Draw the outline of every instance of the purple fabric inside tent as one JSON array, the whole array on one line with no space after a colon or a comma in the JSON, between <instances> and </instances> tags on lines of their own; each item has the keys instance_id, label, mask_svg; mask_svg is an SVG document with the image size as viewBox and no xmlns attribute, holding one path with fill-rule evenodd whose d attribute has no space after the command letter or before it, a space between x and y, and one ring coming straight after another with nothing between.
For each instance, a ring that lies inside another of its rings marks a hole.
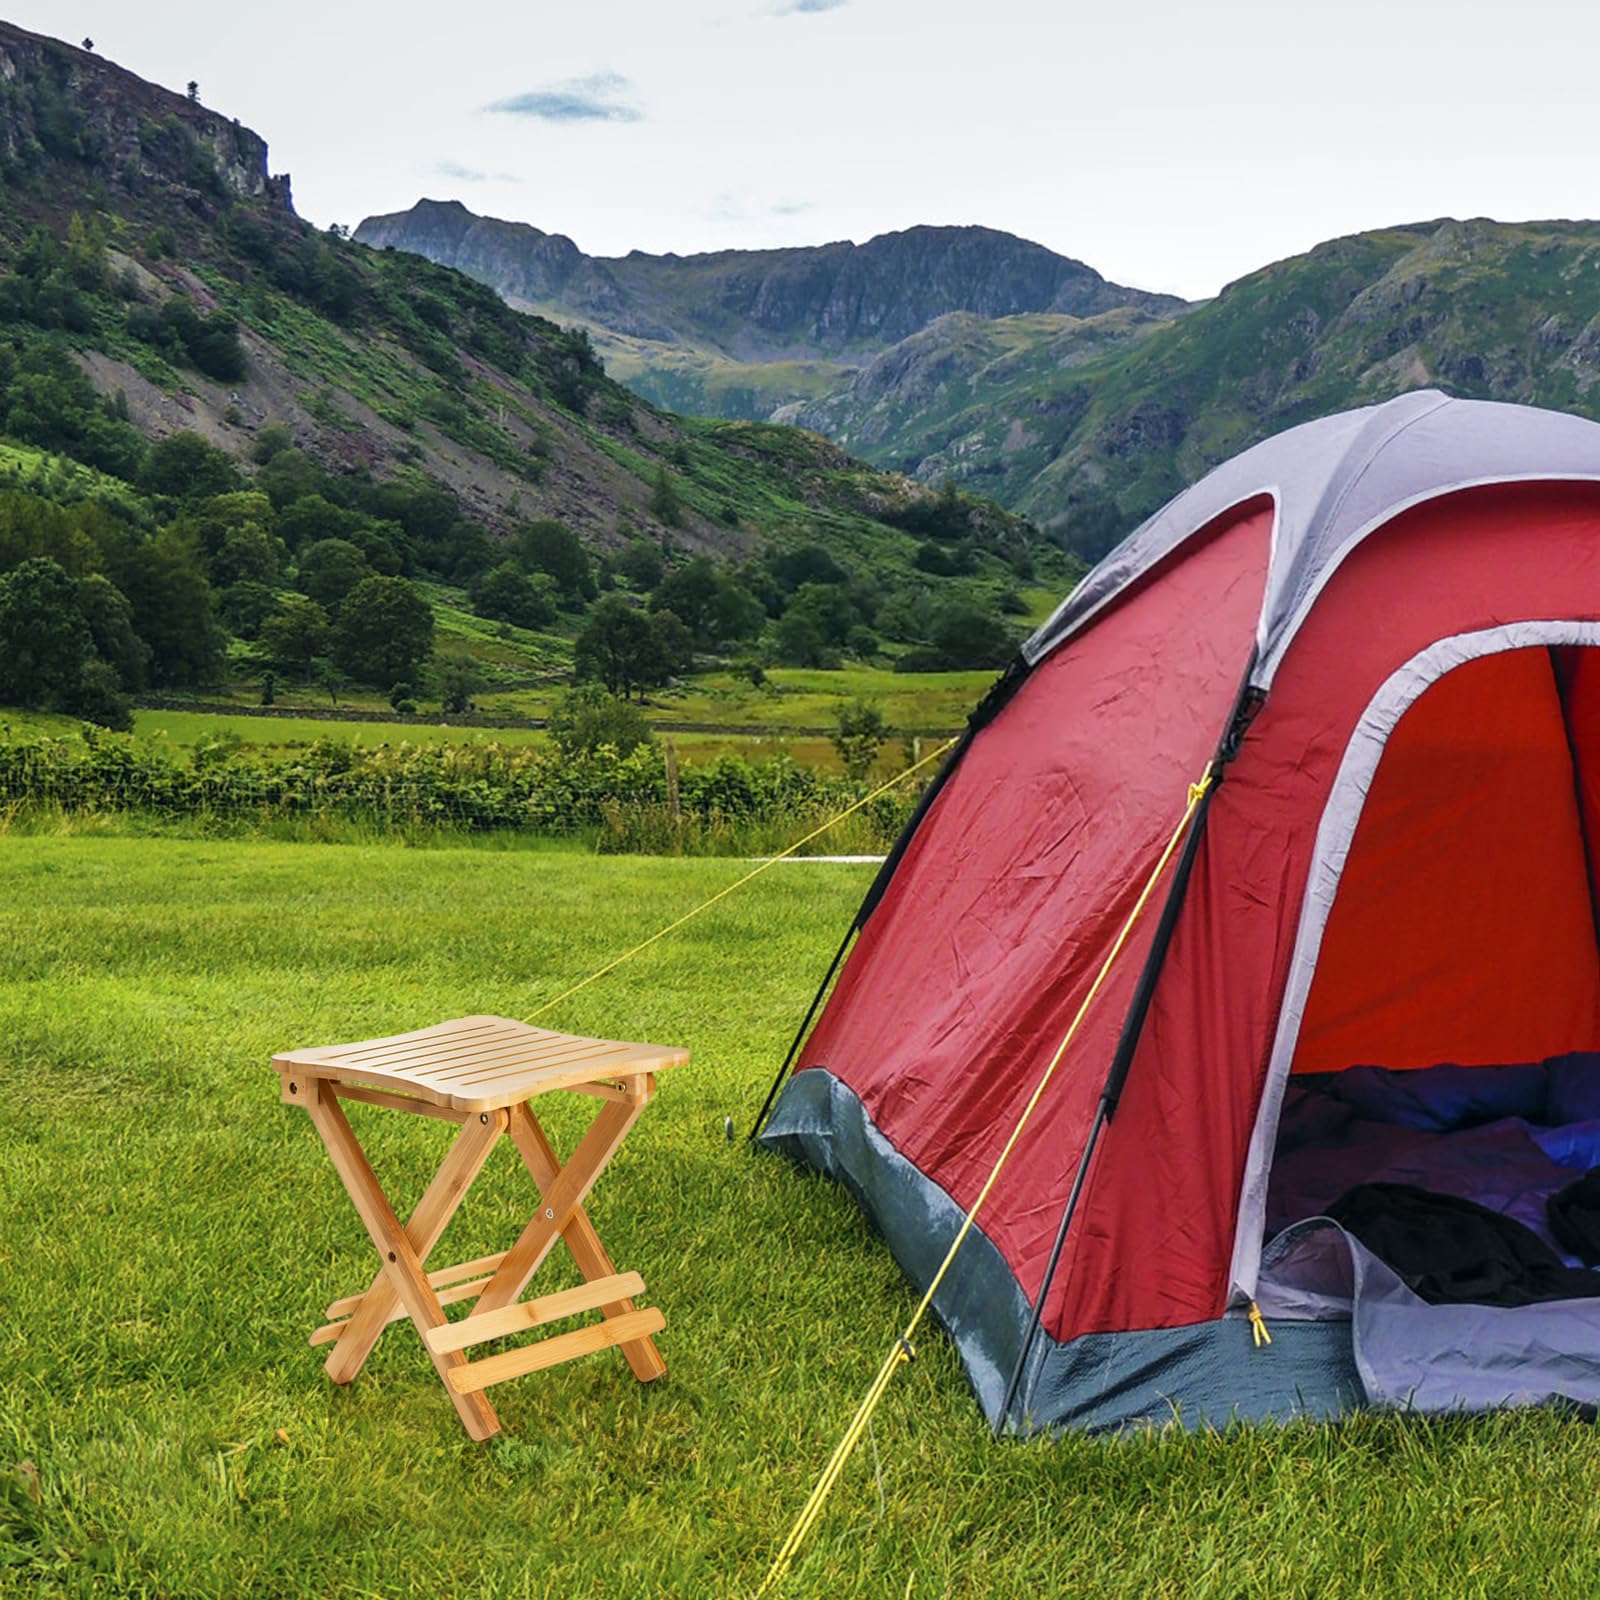
<instances>
[{"instance_id":1,"label":"purple fabric inside tent","mask_svg":"<svg viewBox=\"0 0 1600 1600\"><path fill-rule=\"evenodd\" d=\"M1339 1073L1292 1080L1284 1100L1267 1204L1268 1238L1300 1220L1317 1216L1350 1187L1367 1182L1399 1182L1471 1200L1517 1220L1558 1250L1548 1225L1545 1203L1548 1197L1600 1162L1600 1054L1574 1053L1540 1063L1466 1068L1450 1064L1401 1073L1364 1065Z\"/></svg>"},{"instance_id":2,"label":"purple fabric inside tent","mask_svg":"<svg viewBox=\"0 0 1600 1600\"><path fill-rule=\"evenodd\" d=\"M1586 1298L1511 1307L1425 1302L1361 1242L1321 1213L1347 1189L1364 1182L1400 1182L1477 1202L1523 1223L1559 1253L1548 1226L1545 1199L1600 1162L1600 1054L1573 1054L1534 1064L1466 1068L1450 1065L1400 1073L1367 1066L1292 1081L1284 1101L1267 1205L1269 1233L1257 1289L1259 1309L1271 1321L1349 1321L1352 1355L1368 1404L1437 1413L1560 1402L1600 1414L1600 1299Z\"/></svg>"}]
</instances>

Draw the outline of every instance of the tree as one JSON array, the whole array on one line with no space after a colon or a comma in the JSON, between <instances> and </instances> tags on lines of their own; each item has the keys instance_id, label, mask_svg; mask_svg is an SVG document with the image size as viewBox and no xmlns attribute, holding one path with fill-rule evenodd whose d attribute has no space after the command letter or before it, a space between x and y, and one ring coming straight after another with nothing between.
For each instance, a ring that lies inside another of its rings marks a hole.
<instances>
[{"instance_id":1,"label":"tree","mask_svg":"<svg viewBox=\"0 0 1600 1600\"><path fill-rule=\"evenodd\" d=\"M830 737L848 777L855 781L861 781L866 777L889 733L881 708L861 698L836 706L835 728Z\"/></svg>"},{"instance_id":2,"label":"tree","mask_svg":"<svg viewBox=\"0 0 1600 1600\"><path fill-rule=\"evenodd\" d=\"M946 606L936 616L931 633L932 648L943 658L947 668L954 670L1001 666L1008 659L1015 645L1002 620L991 612L969 602L957 601Z\"/></svg>"},{"instance_id":3,"label":"tree","mask_svg":"<svg viewBox=\"0 0 1600 1600\"><path fill-rule=\"evenodd\" d=\"M266 622L278 614L281 607L275 591L265 584L245 580L222 591L218 599L218 608L221 621L233 634L245 639L258 639Z\"/></svg>"},{"instance_id":4,"label":"tree","mask_svg":"<svg viewBox=\"0 0 1600 1600\"><path fill-rule=\"evenodd\" d=\"M77 580L77 599L80 612L88 626L94 653L114 671L118 687L132 692L144 689L151 651L135 630L132 607L126 597L103 574L91 573Z\"/></svg>"},{"instance_id":5,"label":"tree","mask_svg":"<svg viewBox=\"0 0 1600 1600\"><path fill-rule=\"evenodd\" d=\"M333 661L355 680L385 686L403 678L411 679L433 651L434 620L431 607L404 578L371 576L358 583L343 600L335 617L331 641Z\"/></svg>"},{"instance_id":6,"label":"tree","mask_svg":"<svg viewBox=\"0 0 1600 1600\"><path fill-rule=\"evenodd\" d=\"M251 525L230 531L209 563L210 577L213 584L224 588L239 584L270 586L279 579L279 545L261 526Z\"/></svg>"},{"instance_id":7,"label":"tree","mask_svg":"<svg viewBox=\"0 0 1600 1600\"><path fill-rule=\"evenodd\" d=\"M814 668L831 668L839 666L839 658L814 618L802 610L792 609L779 620L776 637L776 653L779 660L786 665Z\"/></svg>"},{"instance_id":8,"label":"tree","mask_svg":"<svg viewBox=\"0 0 1600 1600\"><path fill-rule=\"evenodd\" d=\"M398 715L414 715L418 711L413 686L407 682L397 682L391 689L388 696L391 707Z\"/></svg>"},{"instance_id":9,"label":"tree","mask_svg":"<svg viewBox=\"0 0 1600 1600\"><path fill-rule=\"evenodd\" d=\"M83 665L68 708L76 715L113 731L131 731L133 724L132 709L122 690L121 680L115 668L110 663L91 655Z\"/></svg>"},{"instance_id":10,"label":"tree","mask_svg":"<svg viewBox=\"0 0 1600 1600\"><path fill-rule=\"evenodd\" d=\"M359 549L346 539L324 538L303 549L298 562L298 587L306 594L331 612L365 580L373 576L372 569Z\"/></svg>"},{"instance_id":11,"label":"tree","mask_svg":"<svg viewBox=\"0 0 1600 1600\"><path fill-rule=\"evenodd\" d=\"M908 652L895 663L896 671L964 670L1002 666L1016 647L1002 620L989 611L966 601L954 601L937 611L931 626L929 646Z\"/></svg>"},{"instance_id":12,"label":"tree","mask_svg":"<svg viewBox=\"0 0 1600 1600\"><path fill-rule=\"evenodd\" d=\"M231 458L191 431L181 431L151 446L138 480L139 487L149 494L188 499L205 498L238 490L240 483Z\"/></svg>"},{"instance_id":13,"label":"tree","mask_svg":"<svg viewBox=\"0 0 1600 1600\"><path fill-rule=\"evenodd\" d=\"M614 559L615 571L636 590L642 593L652 591L662 580L666 566L661 551L655 544L643 539L632 539Z\"/></svg>"},{"instance_id":14,"label":"tree","mask_svg":"<svg viewBox=\"0 0 1600 1600\"><path fill-rule=\"evenodd\" d=\"M335 505L319 492L297 492L295 499L281 508L276 531L289 547L297 550L332 540L354 544L357 533L366 524L360 514ZM274 459L271 476L274 481L285 472L294 470L296 463L285 453Z\"/></svg>"},{"instance_id":15,"label":"tree","mask_svg":"<svg viewBox=\"0 0 1600 1600\"><path fill-rule=\"evenodd\" d=\"M292 430L284 423L271 423L262 427L255 436L251 452L252 458L257 465L265 466L283 452L293 449L294 441Z\"/></svg>"},{"instance_id":16,"label":"tree","mask_svg":"<svg viewBox=\"0 0 1600 1600\"><path fill-rule=\"evenodd\" d=\"M794 595L785 613L785 619L796 614L807 617L831 646L838 647L846 643L852 628L861 620L859 611L846 588L836 584L805 583Z\"/></svg>"},{"instance_id":17,"label":"tree","mask_svg":"<svg viewBox=\"0 0 1600 1600\"><path fill-rule=\"evenodd\" d=\"M548 721L548 729L553 743L562 754L568 757L589 754L603 745L613 746L620 755L626 755L639 746L653 742L653 736L642 712L633 704L616 698L599 685L591 683L576 687L563 696L552 709Z\"/></svg>"},{"instance_id":18,"label":"tree","mask_svg":"<svg viewBox=\"0 0 1600 1600\"><path fill-rule=\"evenodd\" d=\"M455 658L445 665L437 675L442 711L451 714L461 714L473 710L473 697L484 688L484 678L470 660Z\"/></svg>"},{"instance_id":19,"label":"tree","mask_svg":"<svg viewBox=\"0 0 1600 1600\"><path fill-rule=\"evenodd\" d=\"M116 730L131 727L131 713L123 694L124 680L116 665L95 653L95 630L84 611L86 601L105 630L109 647L127 657L130 673L142 670L142 646L132 634L127 602L104 577L77 581L53 558L34 556L0 579L0 703L72 713Z\"/></svg>"},{"instance_id":20,"label":"tree","mask_svg":"<svg viewBox=\"0 0 1600 1600\"><path fill-rule=\"evenodd\" d=\"M259 633L259 647L266 657L279 670L305 680L311 677L314 661L326 652L329 635L329 619L324 607L309 598L296 596L288 600L279 612L262 623Z\"/></svg>"},{"instance_id":21,"label":"tree","mask_svg":"<svg viewBox=\"0 0 1600 1600\"><path fill-rule=\"evenodd\" d=\"M204 576L194 536L177 526L168 526L153 537L107 549L107 573L131 604L135 630L150 649L149 680L154 687L216 683L223 669L223 639L212 612L212 591Z\"/></svg>"},{"instance_id":22,"label":"tree","mask_svg":"<svg viewBox=\"0 0 1600 1600\"><path fill-rule=\"evenodd\" d=\"M74 697L86 662L93 656L91 631L79 608L77 584L57 560L35 556L0 578L0 703L31 709L66 710Z\"/></svg>"},{"instance_id":23,"label":"tree","mask_svg":"<svg viewBox=\"0 0 1600 1600\"><path fill-rule=\"evenodd\" d=\"M473 610L477 615L493 620L502 620L527 628L543 627L555 620L554 581L543 572L528 578L513 562L505 562L472 580L468 590Z\"/></svg>"},{"instance_id":24,"label":"tree","mask_svg":"<svg viewBox=\"0 0 1600 1600\"><path fill-rule=\"evenodd\" d=\"M592 598L596 592L589 555L575 534L558 520L543 520L527 524L518 532L515 542L517 557L528 571L546 573L554 580L564 600L573 605Z\"/></svg>"},{"instance_id":25,"label":"tree","mask_svg":"<svg viewBox=\"0 0 1600 1600\"><path fill-rule=\"evenodd\" d=\"M684 623L671 612L645 614L619 595L608 595L595 606L589 625L578 637L575 648L575 675L580 679L598 679L612 694L628 699L636 690L661 684L686 666L693 646Z\"/></svg>"},{"instance_id":26,"label":"tree","mask_svg":"<svg viewBox=\"0 0 1600 1600\"><path fill-rule=\"evenodd\" d=\"M930 634L935 611L931 596L927 589L906 587L892 591L877 608L875 619L877 629L883 636L905 643L925 643Z\"/></svg>"},{"instance_id":27,"label":"tree","mask_svg":"<svg viewBox=\"0 0 1600 1600\"><path fill-rule=\"evenodd\" d=\"M343 685L343 673L337 664L331 659L319 657L312 664L312 675L316 682L327 689L332 704L337 707L339 690Z\"/></svg>"},{"instance_id":28,"label":"tree","mask_svg":"<svg viewBox=\"0 0 1600 1600\"><path fill-rule=\"evenodd\" d=\"M820 545L810 544L779 553L771 558L768 564L773 574L786 593L792 593L807 583L836 584L846 582L848 575L830 553Z\"/></svg>"},{"instance_id":29,"label":"tree","mask_svg":"<svg viewBox=\"0 0 1600 1600\"><path fill-rule=\"evenodd\" d=\"M699 646L711 649L718 644L752 637L759 631L766 616L761 603L735 580L729 572L703 556L698 556L663 578L649 601L652 611L671 611L681 619Z\"/></svg>"},{"instance_id":30,"label":"tree","mask_svg":"<svg viewBox=\"0 0 1600 1600\"><path fill-rule=\"evenodd\" d=\"M649 504L650 513L659 521L669 527L677 527L681 524L683 514L682 505L665 465L658 463Z\"/></svg>"},{"instance_id":31,"label":"tree","mask_svg":"<svg viewBox=\"0 0 1600 1600\"><path fill-rule=\"evenodd\" d=\"M199 104L199 87L196 80L190 80L186 87L186 94L189 101L195 104Z\"/></svg>"},{"instance_id":32,"label":"tree","mask_svg":"<svg viewBox=\"0 0 1600 1600\"><path fill-rule=\"evenodd\" d=\"M652 633L656 655L656 665L661 683L688 670L693 663L694 641L686 625L671 611L653 612L651 618Z\"/></svg>"}]
</instances>

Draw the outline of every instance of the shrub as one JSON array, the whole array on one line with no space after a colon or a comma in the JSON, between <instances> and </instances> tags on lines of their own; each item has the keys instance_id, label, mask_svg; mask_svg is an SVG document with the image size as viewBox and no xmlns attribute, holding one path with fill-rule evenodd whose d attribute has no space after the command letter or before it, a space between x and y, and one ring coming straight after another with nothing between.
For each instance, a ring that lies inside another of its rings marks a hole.
<instances>
[{"instance_id":1,"label":"shrub","mask_svg":"<svg viewBox=\"0 0 1600 1600\"><path fill-rule=\"evenodd\" d=\"M474 613L491 620L501 620L526 628L545 627L556 619L555 582L543 572L531 578L522 573L513 562L505 562L473 579L468 591Z\"/></svg>"},{"instance_id":2,"label":"shrub","mask_svg":"<svg viewBox=\"0 0 1600 1600\"><path fill-rule=\"evenodd\" d=\"M888 729L882 711L877 705L862 699L857 699L836 707L835 728L830 737L848 777L857 781L865 779L888 736Z\"/></svg>"},{"instance_id":3,"label":"shrub","mask_svg":"<svg viewBox=\"0 0 1600 1600\"><path fill-rule=\"evenodd\" d=\"M588 755L606 745L613 747L619 755L626 756L638 747L652 742L653 736L642 712L633 704L616 698L596 684L586 684L569 691L552 709L547 723L552 742L564 755Z\"/></svg>"}]
</instances>

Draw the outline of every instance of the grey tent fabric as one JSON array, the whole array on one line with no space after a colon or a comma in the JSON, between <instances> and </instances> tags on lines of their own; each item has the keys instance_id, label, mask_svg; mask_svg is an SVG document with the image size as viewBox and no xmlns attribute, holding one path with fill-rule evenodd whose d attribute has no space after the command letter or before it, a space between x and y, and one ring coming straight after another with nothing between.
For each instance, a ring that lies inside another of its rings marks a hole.
<instances>
[{"instance_id":1,"label":"grey tent fabric","mask_svg":"<svg viewBox=\"0 0 1600 1600\"><path fill-rule=\"evenodd\" d=\"M1368 1405L1426 1412L1473 1411L1554 1403L1600 1408L1600 1300L1552 1301L1514 1308L1473 1304L1428 1304L1411 1291L1393 1270L1329 1218L1314 1218L1288 1228L1269 1245L1263 1257L1257 1303L1265 1316L1325 1322L1349 1319L1356 1366Z\"/></svg>"},{"instance_id":2,"label":"grey tent fabric","mask_svg":"<svg viewBox=\"0 0 1600 1600\"><path fill-rule=\"evenodd\" d=\"M1242 1315L1185 1326L1087 1335L1062 1343L1043 1332L1035 1339L1012 1410L1002 1419L1000 1407L1029 1322L1030 1300L980 1225L974 1226L931 1305L949 1332L989 1424L1020 1434L1069 1428L1103 1432L1176 1421L1186 1427L1223 1426L1232 1421L1341 1417L1361 1407L1363 1396L1351 1348L1348 1309L1273 1325L1271 1346L1259 1350ZM927 1287L963 1221L964 1209L888 1142L856 1095L823 1067L796 1074L759 1141L850 1187L917 1290Z\"/></svg>"},{"instance_id":3,"label":"grey tent fabric","mask_svg":"<svg viewBox=\"0 0 1600 1600\"><path fill-rule=\"evenodd\" d=\"M1600 424L1567 414L1496 402L1459 400L1428 390L1290 428L1215 469L1135 530L1093 570L1022 648L1025 659L1034 666L1183 543L1231 509L1265 496L1275 503L1275 525L1252 683L1265 690L1310 604L1344 557L1362 538L1408 507L1468 486L1525 481L1600 480Z\"/></svg>"}]
</instances>

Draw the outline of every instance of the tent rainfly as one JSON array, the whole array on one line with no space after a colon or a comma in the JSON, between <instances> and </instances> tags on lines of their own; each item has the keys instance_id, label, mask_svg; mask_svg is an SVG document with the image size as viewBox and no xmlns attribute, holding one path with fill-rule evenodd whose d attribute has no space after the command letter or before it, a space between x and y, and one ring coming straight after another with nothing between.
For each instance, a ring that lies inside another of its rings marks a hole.
<instances>
[{"instance_id":1,"label":"tent rainfly","mask_svg":"<svg viewBox=\"0 0 1600 1600\"><path fill-rule=\"evenodd\" d=\"M1583 1175L1600 1157L1600 425L1566 414L1421 392L1293 428L1219 467L1132 533L1039 629L981 707L857 912L849 954L760 1138L849 1185L911 1279L925 1288L1183 810L1188 785L1216 763L1189 833L934 1301L991 1424L1006 1430L1339 1414L1365 1404L1448 1410L1600 1399L1600 1274L1590 1273Z\"/></svg>"}]
</instances>

